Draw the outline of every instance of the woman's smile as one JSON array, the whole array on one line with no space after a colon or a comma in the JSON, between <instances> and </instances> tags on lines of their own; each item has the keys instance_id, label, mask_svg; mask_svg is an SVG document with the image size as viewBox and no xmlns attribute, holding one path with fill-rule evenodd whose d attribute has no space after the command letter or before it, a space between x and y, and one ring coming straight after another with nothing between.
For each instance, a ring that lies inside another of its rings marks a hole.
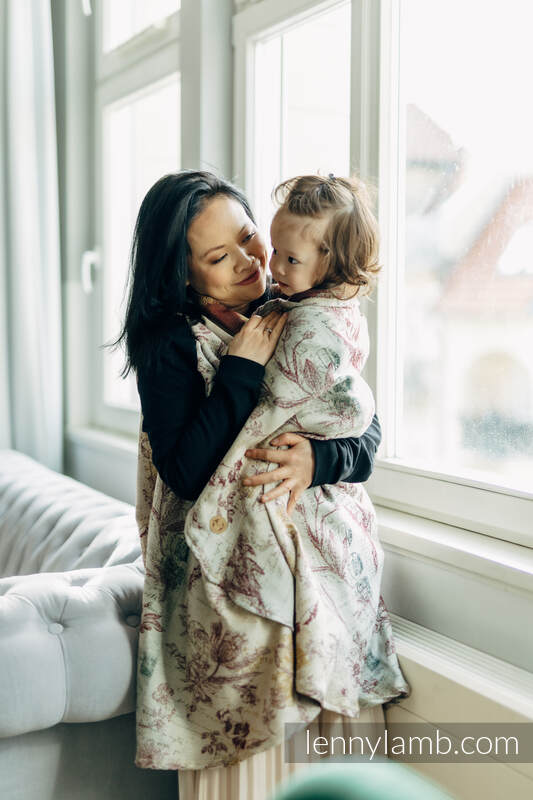
<instances>
[{"instance_id":1,"label":"woman's smile","mask_svg":"<svg viewBox=\"0 0 533 800\"><path fill-rule=\"evenodd\" d=\"M256 269L252 274L248 275L248 277L241 281L236 284L238 285L245 285L253 283L258 280L261 276L261 271L260 269Z\"/></svg>"}]
</instances>

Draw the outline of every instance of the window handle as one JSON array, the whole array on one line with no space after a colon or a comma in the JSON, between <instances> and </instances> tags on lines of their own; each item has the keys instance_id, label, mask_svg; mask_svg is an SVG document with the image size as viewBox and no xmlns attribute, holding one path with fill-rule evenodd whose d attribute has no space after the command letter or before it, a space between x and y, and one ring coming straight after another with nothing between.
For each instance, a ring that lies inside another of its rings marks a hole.
<instances>
[{"instance_id":1,"label":"window handle","mask_svg":"<svg viewBox=\"0 0 533 800\"><path fill-rule=\"evenodd\" d=\"M94 284L93 273L92 268L96 269L100 269L100 256L99 251L95 249L96 250L88 250L83 253L81 261L81 279L83 291L88 294L92 293Z\"/></svg>"}]
</instances>

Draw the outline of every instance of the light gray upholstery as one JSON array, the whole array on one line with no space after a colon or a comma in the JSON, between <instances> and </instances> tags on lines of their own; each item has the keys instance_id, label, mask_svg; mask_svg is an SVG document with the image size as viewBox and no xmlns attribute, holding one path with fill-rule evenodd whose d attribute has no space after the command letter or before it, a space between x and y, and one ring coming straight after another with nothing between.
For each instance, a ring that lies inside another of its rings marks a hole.
<instances>
[{"instance_id":1,"label":"light gray upholstery","mask_svg":"<svg viewBox=\"0 0 533 800\"><path fill-rule=\"evenodd\" d=\"M80 800L96 797L105 800L178 797L176 772L137 769L133 763L135 744L135 698L136 652L141 609L144 572L133 506L118 501L54 471L13 450L0 450L0 797L4 800Z\"/></svg>"},{"instance_id":2,"label":"light gray upholstery","mask_svg":"<svg viewBox=\"0 0 533 800\"><path fill-rule=\"evenodd\" d=\"M133 563L141 554L132 506L109 497L66 476L56 473L21 453L11 450L0 450L0 505L2 512L0 519L0 577L118 565Z\"/></svg>"}]
</instances>

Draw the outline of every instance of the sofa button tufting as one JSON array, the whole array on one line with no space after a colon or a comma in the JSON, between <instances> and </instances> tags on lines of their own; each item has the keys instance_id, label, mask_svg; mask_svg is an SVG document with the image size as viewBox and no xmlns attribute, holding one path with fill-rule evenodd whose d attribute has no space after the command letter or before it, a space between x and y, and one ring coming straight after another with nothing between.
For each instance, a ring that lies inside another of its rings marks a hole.
<instances>
[{"instance_id":1,"label":"sofa button tufting","mask_svg":"<svg viewBox=\"0 0 533 800\"><path fill-rule=\"evenodd\" d=\"M61 623L55 622L54 623L50 623L48 627L48 631L52 634L59 634L63 632L64 627Z\"/></svg>"},{"instance_id":2,"label":"sofa button tufting","mask_svg":"<svg viewBox=\"0 0 533 800\"><path fill-rule=\"evenodd\" d=\"M126 621L128 625L132 627L136 627L139 625L140 619L139 615L135 614L131 614L126 617Z\"/></svg>"}]
</instances>

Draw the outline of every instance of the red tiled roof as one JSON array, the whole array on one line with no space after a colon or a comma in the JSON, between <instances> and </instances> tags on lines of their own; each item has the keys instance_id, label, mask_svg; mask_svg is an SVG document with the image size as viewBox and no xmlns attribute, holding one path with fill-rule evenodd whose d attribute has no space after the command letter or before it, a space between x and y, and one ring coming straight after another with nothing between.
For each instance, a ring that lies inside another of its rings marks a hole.
<instances>
[{"instance_id":1,"label":"red tiled roof","mask_svg":"<svg viewBox=\"0 0 533 800\"><path fill-rule=\"evenodd\" d=\"M502 202L485 226L465 257L451 271L438 308L446 312L475 313L531 313L533 309L533 274L504 275L497 270L498 262L514 233L524 224L533 219L533 177L520 177L511 183Z\"/></svg>"}]
</instances>

